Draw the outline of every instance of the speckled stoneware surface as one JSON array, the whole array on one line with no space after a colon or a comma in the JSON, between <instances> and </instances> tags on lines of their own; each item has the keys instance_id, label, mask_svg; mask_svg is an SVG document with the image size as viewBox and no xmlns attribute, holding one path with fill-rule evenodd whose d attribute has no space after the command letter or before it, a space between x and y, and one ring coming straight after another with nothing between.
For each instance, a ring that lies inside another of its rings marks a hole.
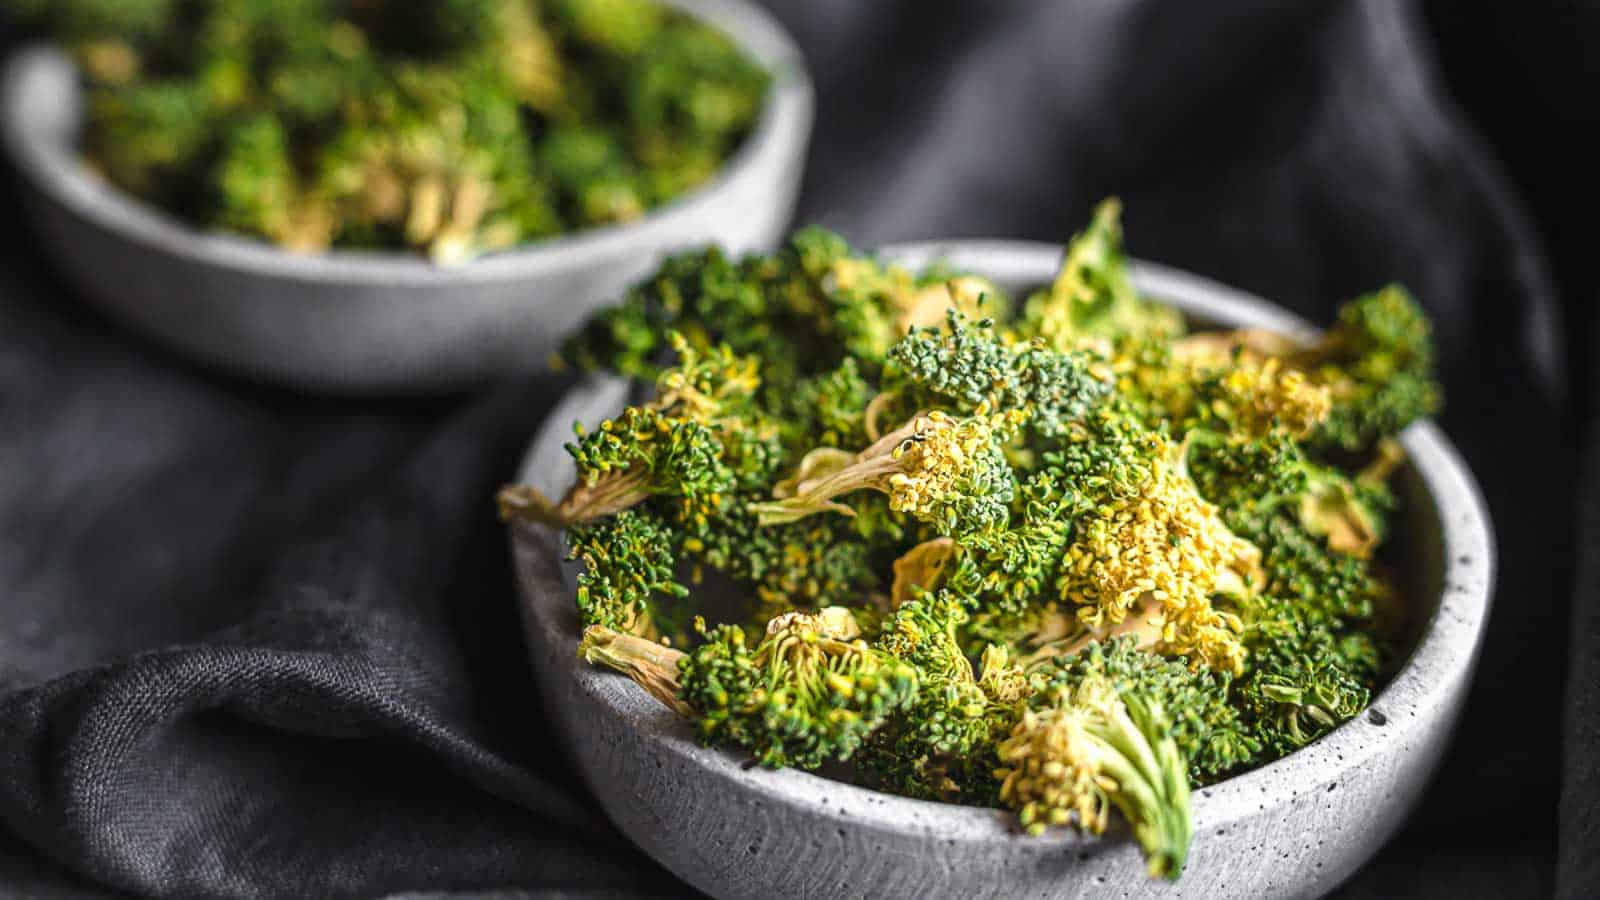
<instances>
[{"instance_id":1,"label":"speckled stoneware surface","mask_svg":"<svg viewBox=\"0 0 1600 900\"><path fill-rule=\"evenodd\" d=\"M1409 506L1402 547L1416 609L1416 643L1407 663L1366 712L1308 747L1276 763L1195 792L1193 845L1183 877L1175 884L1147 879L1137 846L1115 825L1103 838L1084 838L1065 828L1035 839L1019 834L1009 813L905 799L853 787L797 771L748 768L737 754L697 746L687 725L623 677L579 663L571 565L561 563L557 536L542 527L517 526L512 535L529 644L545 703L578 768L610 817L630 838L682 879L715 896L732 898L901 897L906 898L1297 897L1325 893L1354 871L1394 833L1425 786L1448 740L1472 672L1490 602L1493 562L1488 518L1472 478L1440 430L1421 422L1401 437L1411 459L1399 482ZM1146 294L1175 304L1200 321L1304 332L1305 323L1257 298L1169 269L1140 263L1134 280ZM885 255L913 265L939 257L1016 289L1044 283L1053 275L1060 249L1042 244L960 241L889 249ZM555 496L571 481L571 462L561 449L574 419L591 424L619 410L628 388L612 378L580 386L552 415L528 454L521 478Z\"/></svg>"},{"instance_id":2,"label":"speckled stoneware surface","mask_svg":"<svg viewBox=\"0 0 1600 900\"><path fill-rule=\"evenodd\" d=\"M438 390L541 367L560 336L651 268L665 252L716 242L735 250L768 248L780 238L792 214L812 119L812 89L800 53L772 19L744 0L666 0L725 30L775 75L773 89L755 129L711 184L628 225L593 229L447 268L401 253L339 251L319 256L296 256L252 240L199 231L141 203L90 173L75 150L83 103L71 62L49 48L28 48L11 59L0 92L0 135L22 177L29 214L42 235L42 245L83 293L118 319L204 362L260 379L337 392L412 392Z\"/></svg>"}]
</instances>

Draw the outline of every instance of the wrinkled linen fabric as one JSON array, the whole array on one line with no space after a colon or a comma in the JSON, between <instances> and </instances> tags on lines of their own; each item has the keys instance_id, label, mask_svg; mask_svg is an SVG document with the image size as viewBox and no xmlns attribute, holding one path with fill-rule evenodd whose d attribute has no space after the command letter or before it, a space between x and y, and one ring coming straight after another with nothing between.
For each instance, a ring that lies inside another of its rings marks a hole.
<instances>
[{"instance_id":1,"label":"wrinkled linen fabric","mask_svg":"<svg viewBox=\"0 0 1600 900\"><path fill-rule=\"evenodd\" d=\"M427 895L634 897L691 893L618 835L588 796L546 724L522 647L505 541L490 500L564 383L543 378L425 402L311 398L210 373L112 325L80 303L25 233L0 245L0 894L268 897ZM817 124L799 219L834 226L862 245L935 237L1065 238L1104 194L1123 197L1132 252L1252 290L1322 322L1340 299L1395 279L1411 287L1436 319L1448 405L1442 421L1480 479L1497 527L1502 582L1479 672L1454 747L1406 830L1338 891L1346 897L1600 896L1593 851L1597 784L1585 754L1596 742L1597 576L1586 566L1579 629L1570 628L1575 458L1562 415L1571 395L1561 312L1539 240L1497 163L1449 102L1416 9L1407 3L1174 3L771 0L807 54L819 89ZM13 210L16 190L7 177L0 198Z\"/></svg>"}]
</instances>

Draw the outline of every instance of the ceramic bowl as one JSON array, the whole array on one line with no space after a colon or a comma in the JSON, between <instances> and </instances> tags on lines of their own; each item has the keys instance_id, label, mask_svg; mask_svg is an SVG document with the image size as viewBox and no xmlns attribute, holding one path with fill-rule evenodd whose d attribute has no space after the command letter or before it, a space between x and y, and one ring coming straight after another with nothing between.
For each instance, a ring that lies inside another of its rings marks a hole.
<instances>
[{"instance_id":1,"label":"ceramic bowl","mask_svg":"<svg viewBox=\"0 0 1600 900\"><path fill-rule=\"evenodd\" d=\"M1412 649L1405 664L1364 713L1285 759L1194 792L1194 841L1182 879L1175 884L1148 879L1138 848L1117 825L1097 839L1062 828L1036 838L1020 834L1010 813L900 798L794 771L750 768L739 754L696 745L689 726L624 677L580 663L571 564L561 562L557 534L536 526L517 526L512 534L528 641L546 706L576 765L610 817L632 840L679 877L713 896L732 898L826 897L983 898L1156 897L1301 897L1329 891L1375 853L1403 822L1445 749L1471 676L1490 602L1493 560L1489 520L1473 478L1436 426L1422 421L1400 436L1410 458L1398 482L1407 502L1400 545L1409 595L1417 605ZM1154 265L1136 264L1134 281L1146 295L1172 303L1200 322L1307 332L1306 323L1264 301L1200 278ZM1059 260L1059 248L1038 243L957 241L888 249L882 255L913 266L938 257L1016 290L1048 282ZM555 411L533 444L520 476L554 496L570 484L572 467L561 446L574 419L592 423L615 413L627 398L627 384L605 378L580 386Z\"/></svg>"},{"instance_id":2,"label":"ceramic bowl","mask_svg":"<svg viewBox=\"0 0 1600 900\"><path fill-rule=\"evenodd\" d=\"M444 268L404 253L337 251L315 256L290 254L263 242L198 230L140 202L91 173L76 150L83 103L74 66L63 53L44 47L24 48L9 63L0 90L0 133L24 185L24 197L45 249L85 296L128 325L202 361L251 377L334 392L430 392L540 368L561 336L675 250L716 242L733 250L766 249L780 239L792 214L812 120L813 92L800 52L770 16L745 0L666 0L731 35L774 79L767 103L751 133L710 184L629 224L590 229Z\"/></svg>"}]
</instances>

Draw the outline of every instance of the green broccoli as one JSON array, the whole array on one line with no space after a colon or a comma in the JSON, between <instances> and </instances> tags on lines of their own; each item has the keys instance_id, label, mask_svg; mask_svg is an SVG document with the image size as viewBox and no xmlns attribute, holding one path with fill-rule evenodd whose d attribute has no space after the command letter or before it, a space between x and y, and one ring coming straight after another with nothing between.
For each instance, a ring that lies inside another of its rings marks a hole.
<instances>
[{"instance_id":1,"label":"green broccoli","mask_svg":"<svg viewBox=\"0 0 1600 900\"><path fill-rule=\"evenodd\" d=\"M1314 612L1303 613L1291 604L1275 600L1249 616L1246 641L1251 650L1253 666L1237 684L1237 701L1257 741L1277 755L1293 752L1366 708L1377 673L1378 650L1368 635L1358 631L1343 631Z\"/></svg>"},{"instance_id":2,"label":"green broccoli","mask_svg":"<svg viewBox=\"0 0 1600 900\"><path fill-rule=\"evenodd\" d=\"M1399 285L1392 285L1346 303L1340 310L1337 323L1301 363L1329 388L1333 399L1331 416L1310 439L1314 447L1358 451L1368 447L1378 438L1396 433L1416 419L1432 415L1439 407L1439 390L1431 375L1434 356L1430 323L1413 297Z\"/></svg>"},{"instance_id":3,"label":"green broccoli","mask_svg":"<svg viewBox=\"0 0 1600 900\"><path fill-rule=\"evenodd\" d=\"M915 418L855 455L827 447L803 457L795 477L778 485L779 499L754 506L765 524L780 524L825 511L854 515L854 510L834 498L860 489L873 489L889 495L891 508L913 515L944 534L958 535L1004 527L1009 515L1008 507L1015 490L1015 478L1000 448L1022 417L1022 413L957 419L937 410Z\"/></svg>"},{"instance_id":4,"label":"green broccoli","mask_svg":"<svg viewBox=\"0 0 1600 900\"><path fill-rule=\"evenodd\" d=\"M577 428L578 440L566 448L577 464L577 484L556 504L530 486L512 486L500 493L503 516L530 518L561 526L593 520L634 507L654 496L669 496L677 499L676 521L698 524L721 508L724 498L743 483L763 484L775 470L779 452L777 427L751 417L751 397L761 384L753 360L735 355L724 345L702 353L675 333L670 338L679 358L678 365L659 374L655 400L631 407L589 432Z\"/></svg>"},{"instance_id":5,"label":"green broccoli","mask_svg":"<svg viewBox=\"0 0 1600 900\"><path fill-rule=\"evenodd\" d=\"M679 518L690 519L708 514L734 485L734 476L721 459L724 450L715 429L693 420L668 417L650 407L629 407L621 416L605 421L595 431L579 434L579 440L566 446L578 466L579 480L559 503L552 503L530 485L506 488L500 495L502 514L507 518L527 518L563 526L590 521L633 508L653 496L673 496L682 502Z\"/></svg>"},{"instance_id":6,"label":"green broccoli","mask_svg":"<svg viewBox=\"0 0 1600 900\"><path fill-rule=\"evenodd\" d=\"M959 309L951 308L944 328L919 328L890 348L889 358L906 380L920 392L953 404L953 410L967 415L984 410L1018 410L1027 414L1030 426L1046 437L1062 434L1071 422L1081 419L1109 393L1110 385L1094 375L1091 356L1083 352L1063 353L1050 349L1040 340L1009 346L997 338L992 319L971 323Z\"/></svg>"},{"instance_id":7,"label":"green broccoli","mask_svg":"<svg viewBox=\"0 0 1600 900\"><path fill-rule=\"evenodd\" d=\"M1417 302L1401 287L1392 285L1342 304L1335 325L1319 340L1309 344L1256 329L1193 336L1174 345L1184 366L1210 377L1211 398L1198 411L1203 414L1216 407L1250 420L1240 427L1259 432L1275 425L1287 428L1315 454L1361 454L1381 438L1393 435L1415 420L1434 414L1440 403L1439 388L1432 378L1433 354L1431 326ZM1235 415L1220 416L1229 425Z\"/></svg>"},{"instance_id":8,"label":"green broccoli","mask_svg":"<svg viewBox=\"0 0 1600 900\"><path fill-rule=\"evenodd\" d=\"M1254 735L1231 700L1232 677L1203 669L1196 670L1175 659L1142 647L1135 637L1123 636L1104 641L1091 641L1073 655L1055 658L1050 665L1032 675L1052 686L1072 686L1091 676L1109 680L1119 692L1134 692L1159 702L1170 719L1170 734L1187 763L1191 780L1200 784L1212 782L1252 763L1261 749Z\"/></svg>"},{"instance_id":9,"label":"green broccoli","mask_svg":"<svg viewBox=\"0 0 1600 900\"><path fill-rule=\"evenodd\" d=\"M904 796L1015 809L1028 832L1070 823L1097 834L1116 810L1129 821L1155 875L1177 878L1189 851L1189 791L1292 753L1360 713L1394 661L1404 609L1380 559L1400 500L1388 483L1405 459L1390 433L1435 401L1401 412L1405 378L1430 386L1428 332L1413 303L1392 289L1354 303L1319 344L1259 331L1185 333L1178 315L1139 296L1125 267L1114 205L1103 205L1090 229L1074 239L1055 286L1032 295L1018 316L991 283L939 265L914 273L857 251L831 232L807 228L774 253L732 259L715 250L676 256L565 347L567 361L655 381L654 398L618 416L607 433L575 446L581 487L565 502L526 511L565 522L578 560L586 659L624 671L694 723L706 742L744 750L766 765L839 765L840 776ZM686 624L716 611L717 627ZM539 505L515 488L506 500Z\"/></svg>"},{"instance_id":10,"label":"green broccoli","mask_svg":"<svg viewBox=\"0 0 1600 900\"><path fill-rule=\"evenodd\" d=\"M675 579L680 540L673 530L646 510L630 509L597 521L572 527L568 532L569 558L584 565L577 578L577 606L584 625L601 625L621 632L654 636L675 617L662 615L656 600L663 597L683 599L690 591Z\"/></svg>"},{"instance_id":11,"label":"green broccoli","mask_svg":"<svg viewBox=\"0 0 1600 900\"><path fill-rule=\"evenodd\" d=\"M758 122L772 77L722 33L654 0L571 0L533 4L520 0L366 0L357 4L316 0L68 0L62 3L10 0L18 17L63 42L79 62L90 88L85 156L115 184L187 221L262 238L299 253L337 246L418 250L445 264L577 228L631 220L706 183Z\"/></svg>"},{"instance_id":12,"label":"green broccoli","mask_svg":"<svg viewBox=\"0 0 1600 900\"><path fill-rule=\"evenodd\" d=\"M789 430L791 446L804 452L812 447L838 447L863 446L870 442L867 416L869 407L877 394L854 357L847 357L836 369L799 380L794 392L787 397L786 419L793 424Z\"/></svg>"},{"instance_id":13,"label":"green broccoli","mask_svg":"<svg viewBox=\"0 0 1600 900\"><path fill-rule=\"evenodd\" d=\"M1137 691L1123 691L1105 677L1088 676L1071 688L1059 686L1038 693L1012 732L998 747L1001 802L1017 810L1023 827L1035 835L1052 825L1075 824L1085 832L1098 834L1104 830L1114 805L1132 825L1134 836L1144 850L1151 876L1175 879L1182 873L1192 832L1186 765L1170 732L1170 723L1160 702Z\"/></svg>"},{"instance_id":14,"label":"green broccoli","mask_svg":"<svg viewBox=\"0 0 1600 900\"><path fill-rule=\"evenodd\" d=\"M751 507L754 498L736 494L726 500L719 514L683 531L686 558L752 588L763 609L855 604L864 594L880 586L880 577L872 558L872 543L857 530L860 521L819 516L780 525L763 525Z\"/></svg>"},{"instance_id":15,"label":"green broccoli","mask_svg":"<svg viewBox=\"0 0 1600 900\"><path fill-rule=\"evenodd\" d=\"M1049 289L1028 297L1019 329L1024 336L1038 338L1057 350L1066 351L1094 347L1102 349L1118 341L1144 337L1167 339L1182 333L1183 322L1174 309L1143 300L1134 288L1123 253L1119 202L1110 198L1097 206L1090 226L1070 241L1060 271Z\"/></svg>"},{"instance_id":16,"label":"green broccoli","mask_svg":"<svg viewBox=\"0 0 1600 900\"><path fill-rule=\"evenodd\" d=\"M848 760L874 730L916 699L918 683L914 668L859 641L859 630L847 610L829 607L814 615L790 613L768 622L765 636L753 649L748 647L744 629L724 625L704 632L704 643L687 654L672 654L647 641L628 641L600 625L587 628L580 655L627 674L672 708L690 711L703 742L745 749L763 766L813 769L830 760Z\"/></svg>"},{"instance_id":17,"label":"green broccoli","mask_svg":"<svg viewBox=\"0 0 1600 900\"><path fill-rule=\"evenodd\" d=\"M1026 691L1026 674L998 647L986 648L978 672L962 650L957 632L968 616L960 602L941 592L907 600L886 617L872 646L915 667L920 689L914 705L879 731L869 744L863 765L897 793L933 799L994 803L996 786L991 775L998 762L994 754L997 741L1016 723Z\"/></svg>"}]
</instances>

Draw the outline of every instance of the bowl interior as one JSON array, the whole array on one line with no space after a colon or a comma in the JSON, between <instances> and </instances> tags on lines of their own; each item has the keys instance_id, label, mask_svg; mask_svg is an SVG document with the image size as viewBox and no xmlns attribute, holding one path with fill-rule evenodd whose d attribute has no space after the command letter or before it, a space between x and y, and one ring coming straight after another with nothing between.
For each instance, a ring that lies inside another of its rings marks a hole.
<instances>
[{"instance_id":1,"label":"bowl interior","mask_svg":"<svg viewBox=\"0 0 1600 900\"><path fill-rule=\"evenodd\" d=\"M1494 562L1487 514L1476 487L1454 449L1432 423L1420 421L1400 436L1409 458L1398 480L1407 510L1387 559L1403 573L1400 581L1410 605L1410 639L1397 672L1372 700L1369 710L1292 755L1197 791L1194 801L1196 835L1221 828L1306 792L1308 786L1336 783L1344 774L1397 751L1408 738L1390 721L1446 717L1473 664L1486 618ZM820 815L848 818L852 825L893 829L918 821L953 838L989 838L1012 827L1008 812L895 797L793 770L750 769L737 754L697 746L687 724L623 678L585 666L575 658L579 628L572 598L574 568L568 563L565 593L530 594L524 600L531 631L559 644L551 652L570 661L570 672L592 699L650 733L671 753L684 755L727 787L782 802L815 806ZM1197 325L1266 327L1301 336L1315 331L1305 321L1262 300L1205 279L1149 263L1135 263L1134 280L1143 294L1179 307ZM950 241L894 246L881 255L913 268L940 259L955 269L986 275L1016 294L1049 281L1059 260L1059 247L1025 242ZM571 461L561 449L575 419L590 425L617 412L629 399L630 385L606 376L581 385L555 410L531 446L518 479L556 496L572 479ZM514 541L558 553L559 537L545 528L517 527ZM1056 829L1039 841L1077 846L1084 840L1068 829Z\"/></svg>"}]
</instances>

